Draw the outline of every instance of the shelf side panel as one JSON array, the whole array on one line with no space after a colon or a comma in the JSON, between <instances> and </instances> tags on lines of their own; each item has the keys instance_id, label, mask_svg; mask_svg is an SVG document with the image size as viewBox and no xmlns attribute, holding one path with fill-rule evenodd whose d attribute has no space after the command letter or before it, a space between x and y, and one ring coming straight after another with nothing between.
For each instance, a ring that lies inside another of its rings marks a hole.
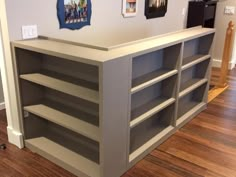
<instances>
[{"instance_id":1,"label":"shelf side panel","mask_svg":"<svg viewBox=\"0 0 236 177\"><path fill-rule=\"evenodd\" d=\"M100 160L101 169L103 170L101 176L106 177L120 177L127 169L128 158L127 145L128 140L129 120L128 115L129 101L131 85L131 58L120 58L112 61L106 62L100 67L100 82L100 110L100 127L102 132L101 134L102 140L101 138L100 156L101 162Z\"/></svg>"}]
</instances>

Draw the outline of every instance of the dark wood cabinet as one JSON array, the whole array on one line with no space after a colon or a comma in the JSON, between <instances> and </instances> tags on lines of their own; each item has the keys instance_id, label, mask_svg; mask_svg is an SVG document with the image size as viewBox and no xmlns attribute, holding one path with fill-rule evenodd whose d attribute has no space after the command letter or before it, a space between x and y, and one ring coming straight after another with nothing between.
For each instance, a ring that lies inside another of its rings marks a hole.
<instances>
[{"instance_id":1,"label":"dark wood cabinet","mask_svg":"<svg viewBox=\"0 0 236 177\"><path fill-rule=\"evenodd\" d=\"M215 14L217 5L217 1L190 1L189 4L188 12L187 27L188 28L201 25L204 27L214 28L215 18Z\"/></svg>"}]
</instances>

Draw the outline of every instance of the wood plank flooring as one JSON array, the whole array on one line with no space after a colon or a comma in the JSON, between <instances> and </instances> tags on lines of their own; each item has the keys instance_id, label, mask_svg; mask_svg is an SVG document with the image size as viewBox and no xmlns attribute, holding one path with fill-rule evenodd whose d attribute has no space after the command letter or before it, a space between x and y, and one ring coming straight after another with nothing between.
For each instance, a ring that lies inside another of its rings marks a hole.
<instances>
[{"instance_id":1,"label":"wood plank flooring","mask_svg":"<svg viewBox=\"0 0 236 177\"><path fill-rule=\"evenodd\" d=\"M235 70L230 73L229 80L230 88L220 95L209 104L207 110L201 113L172 136L138 163L125 174L121 177L236 177L236 72ZM57 166L49 161L38 155L33 153L26 148L21 150L7 142L6 125L6 117L4 111L0 111L0 143L6 143L8 149L4 150L0 150L0 177L75 177L72 174Z\"/></svg>"}]
</instances>

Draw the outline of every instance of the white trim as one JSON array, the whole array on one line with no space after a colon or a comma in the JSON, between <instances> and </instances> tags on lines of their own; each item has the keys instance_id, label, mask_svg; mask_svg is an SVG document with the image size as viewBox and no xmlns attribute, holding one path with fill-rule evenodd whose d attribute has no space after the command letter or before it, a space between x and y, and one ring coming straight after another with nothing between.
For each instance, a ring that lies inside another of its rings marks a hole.
<instances>
[{"instance_id":1,"label":"white trim","mask_svg":"<svg viewBox=\"0 0 236 177\"><path fill-rule=\"evenodd\" d=\"M22 133L20 133L16 131L14 131L12 127L8 126L7 129L8 137L8 141L13 144L20 148L23 148L24 146L23 137Z\"/></svg>"},{"instance_id":2,"label":"white trim","mask_svg":"<svg viewBox=\"0 0 236 177\"><path fill-rule=\"evenodd\" d=\"M6 109L5 108L5 102L1 102L3 103L0 103L0 110Z\"/></svg>"},{"instance_id":3,"label":"white trim","mask_svg":"<svg viewBox=\"0 0 236 177\"><path fill-rule=\"evenodd\" d=\"M14 76L13 62L11 53L11 49L9 37L6 8L5 0L1 0L0 3L0 67L2 79L5 103L7 118L7 122L8 126L7 129L9 142L21 148L23 147L23 137L21 131L23 131L21 125L19 115L19 111L17 102L16 83Z\"/></svg>"},{"instance_id":4,"label":"white trim","mask_svg":"<svg viewBox=\"0 0 236 177\"><path fill-rule=\"evenodd\" d=\"M222 60L214 59L213 60L212 67L221 68L221 66ZM229 66L230 71L231 70L235 67L235 63L232 61L230 61Z\"/></svg>"}]
</instances>

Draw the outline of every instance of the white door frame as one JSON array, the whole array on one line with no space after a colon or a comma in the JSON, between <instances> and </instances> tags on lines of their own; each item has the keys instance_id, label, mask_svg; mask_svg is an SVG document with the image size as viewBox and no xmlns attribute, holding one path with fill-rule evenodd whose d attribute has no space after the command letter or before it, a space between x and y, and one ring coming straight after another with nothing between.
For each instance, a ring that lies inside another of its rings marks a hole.
<instances>
[{"instance_id":1,"label":"white door frame","mask_svg":"<svg viewBox=\"0 0 236 177\"><path fill-rule=\"evenodd\" d=\"M5 0L0 0L0 67L2 79L4 96L5 105L6 109L7 119L8 126L7 127L8 138L9 142L16 145L17 147L22 148L24 147L22 132L20 124L19 115L19 111L17 106L16 87L16 82L15 84L13 65L11 53L11 48L10 44L8 28L6 12L6 7Z\"/></svg>"}]
</instances>

